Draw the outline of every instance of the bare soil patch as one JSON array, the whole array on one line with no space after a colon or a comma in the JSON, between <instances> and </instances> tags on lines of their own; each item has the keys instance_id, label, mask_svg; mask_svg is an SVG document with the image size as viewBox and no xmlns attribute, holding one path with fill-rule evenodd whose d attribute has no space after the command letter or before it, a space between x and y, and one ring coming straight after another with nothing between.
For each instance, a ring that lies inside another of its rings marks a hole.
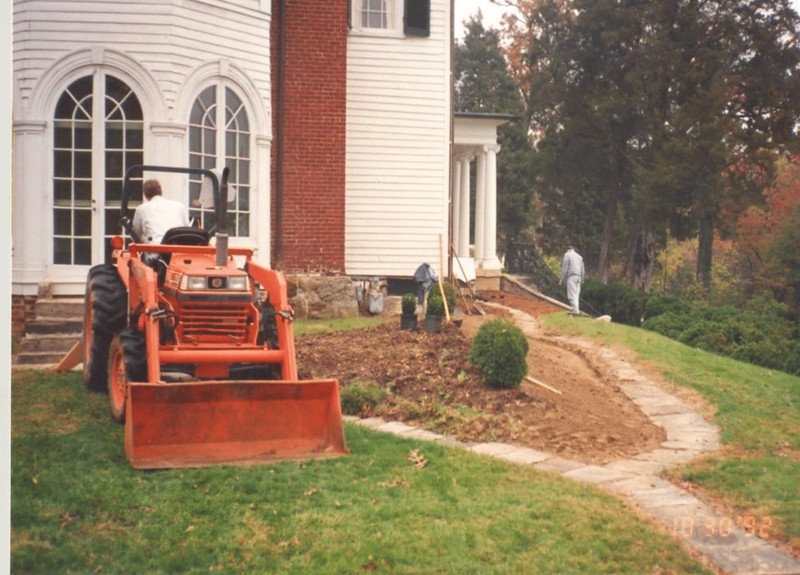
<instances>
[{"instance_id":1,"label":"bare soil patch","mask_svg":"<svg viewBox=\"0 0 800 575\"><path fill-rule=\"evenodd\" d=\"M375 410L365 409L361 415L402 421L473 442L499 441L533 448L583 462L604 463L656 448L664 439L663 430L654 424L621 392L615 379L593 349L580 348L542 333L530 338L529 375L561 391L559 395L526 380L518 390L494 390L486 387L468 357L471 339L483 321L506 313L492 306L483 306L487 316L466 315L461 325L447 324L440 333L399 330L399 317L388 318L384 324L369 329L298 337L296 343L300 379L336 377L344 388L355 381L372 381L390 391L389 399ZM546 302L508 293L490 292L480 294L490 301L527 312L535 317L562 310Z\"/></svg>"}]
</instances>

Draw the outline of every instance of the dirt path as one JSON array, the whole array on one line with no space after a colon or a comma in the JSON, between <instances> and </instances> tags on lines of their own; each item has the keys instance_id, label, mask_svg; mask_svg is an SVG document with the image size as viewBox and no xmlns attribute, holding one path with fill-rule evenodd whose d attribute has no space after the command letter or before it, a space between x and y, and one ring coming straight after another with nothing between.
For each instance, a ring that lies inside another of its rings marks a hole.
<instances>
[{"instance_id":1,"label":"dirt path","mask_svg":"<svg viewBox=\"0 0 800 575\"><path fill-rule=\"evenodd\" d=\"M450 324L439 334L399 330L399 318L391 318L385 325L356 332L298 337L297 351L301 377L337 377L344 387L356 380L374 382L391 391L390 401L377 410L366 410L361 415L376 415L409 423L455 437L462 441L500 441L538 449L588 463L604 463L628 457L657 447L664 439L663 429L651 422L621 391L617 381L606 368L600 354L585 346L574 346L566 339L539 333L530 338L529 375L562 392L557 394L526 380L518 390L492 390L486 387L468 360L469 344L480 323L489 318L509 314L494 306L484 306L488 316L466 316L460 329ZM560 310L550 304L511 294L483 293L490 301L524 311L535 316Z\"/></svg>"}]
</instances>

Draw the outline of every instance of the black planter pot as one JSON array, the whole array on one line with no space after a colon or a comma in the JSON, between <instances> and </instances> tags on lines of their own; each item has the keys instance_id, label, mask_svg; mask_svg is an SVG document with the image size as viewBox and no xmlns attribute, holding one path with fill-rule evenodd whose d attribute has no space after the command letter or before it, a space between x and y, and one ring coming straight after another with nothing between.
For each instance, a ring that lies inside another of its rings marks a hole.
<instances>
[{"instance_id":1,"label":"black planter pot","mask_svg":"<svg viewBox=\"0 0 800 575\"><path fill-rule=\"evenodd\" d=\"M407 315L402 313L401 318L401 330L413 330L417 329L418 322L416 314L411 314Z\"/></svg>"},{"instance_id":2,"label":"black planter pot","mask_svg":"<svg viewBox=\"0 0 800 575\"><path fill-rule=\"evenodd\" d=\"M441 329L442 320L442 316L426 315L424 320L423 329L428 332L439 332Z\"/></svg>"}]
</instances>

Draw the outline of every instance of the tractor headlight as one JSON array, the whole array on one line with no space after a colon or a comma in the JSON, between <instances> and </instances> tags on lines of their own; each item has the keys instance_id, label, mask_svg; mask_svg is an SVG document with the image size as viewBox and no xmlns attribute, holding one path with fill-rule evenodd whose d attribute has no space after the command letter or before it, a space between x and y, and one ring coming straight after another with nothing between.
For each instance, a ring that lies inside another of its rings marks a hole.
<instances>
[{"instance_id":1,"label":"tractor headlight","mask_svg":"<svg viewBox=\"0 0 800 575\"><path fill-rule=\"evenodd\" d=\"M237 276L235 277L228 277L228 289L232 290L241 291L247 291L249 287L248 284L248 276Z\"/></svg>"},{"instance_id":2,"label":"tractor headlight","mask_svg":"<svg viewBox=\"0 0 800 575\"><path fill-rule=\"evenodd\" d=\"M203 290L207 289L207 276L188 276L184 275L181 280L180 289L185 290Z\"/></svg>"},{"instance_id":3,"label":"tractor headlight","mask_svg":"<svg viewBox=\"0 0 800 575\"><path fill-rule=\"evenodd\" d=\"M181 278L180 289L186 291L220 290L241 291L248 291L249 287L249 281L247 276L191 276L185 275Z\"/></svg>"}]
</instances>

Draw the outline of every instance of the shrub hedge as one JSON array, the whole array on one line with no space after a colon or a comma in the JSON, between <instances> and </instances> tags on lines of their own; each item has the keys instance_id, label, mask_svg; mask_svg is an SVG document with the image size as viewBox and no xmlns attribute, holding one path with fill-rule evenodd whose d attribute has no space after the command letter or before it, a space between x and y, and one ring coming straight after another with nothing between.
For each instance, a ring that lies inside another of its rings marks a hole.
<instances>
[{"instance_id":1,"label":"shrub hedge","mask_svg":"<svg viewBox=\"0 0 800 575\"><path fill-rule=\"evenodd\" d=\"M581 295L588 305L598 313L611 315L614 321L654 331L687 345L764 367L800 375L800 327L786 315L785 307L773 301L755 300L744 308L727 305L713 305L681 296L648 294L643 302L640 293L624 284L603 284L594 280L586 280Z\"/></svg>"}]
</instances>

